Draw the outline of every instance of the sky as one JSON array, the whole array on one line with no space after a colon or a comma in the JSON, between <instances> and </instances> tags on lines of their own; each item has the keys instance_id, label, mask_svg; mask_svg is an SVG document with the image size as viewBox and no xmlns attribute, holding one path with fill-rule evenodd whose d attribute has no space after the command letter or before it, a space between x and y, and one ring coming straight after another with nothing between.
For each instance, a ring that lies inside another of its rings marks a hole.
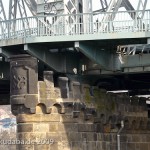
<instances>
[{"instance_id":1,"label":"sky","mask_svg":"<svg viewBox=\"0 0 150 150\"><path fill-rule=\"evenodd\" d=\"M100 4L100 0L92 0L93 5L92 3L93 7L93 12L95 10L99 10L101 8ZM3 2L5 11L7 16L8 16L9 1L10 0L2 0ZM134 8L135 8L136 10L137 6L139 0L129 0ZM148 0L147 7L147 9L150 9L150 0ZM122 8L120 10L124 11L126 9ZM108 4L110 3L110 0L107 0ZM146 0L141 0L144 1Z\"/></svg>"},{"instance_id":2,"label":"sky","mask_svg":"<svg viewBox=\"0 0 150 150\"><path fill-rule=\"evenodd\" d=\"M92 0L93 4L93 11L94 9L97 10L100 8L100 0ZM137 9L137 7L139 0L129 0L132 5L134 8L135 9ZM150 0L148 0L147 5L147 9L150 9ZM107 0L108 4L109 4L111 0ZM145 0L142 0L143 3Z\"/></svg>"}]
</instances>

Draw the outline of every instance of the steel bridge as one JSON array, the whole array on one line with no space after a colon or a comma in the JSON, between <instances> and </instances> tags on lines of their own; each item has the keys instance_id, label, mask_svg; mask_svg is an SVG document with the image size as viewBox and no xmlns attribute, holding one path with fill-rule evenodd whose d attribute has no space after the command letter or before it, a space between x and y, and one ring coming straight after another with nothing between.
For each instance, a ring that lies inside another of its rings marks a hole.
<instances>
[{"instance_id":1,"label":"steel bridge","mask_svg":"<svg viewBox=\"0 0 150 150\"><path fill-rule=\"evenodd\" d=\"M28 0L10 0L8 1L0 0L0 83L0 95L1 103L9 103L9 79L11 75L9 73L9 59L12 55L29 54L35 57L39 60L39 79L41 79L42 73L45 70L53 70L56 77L60 75L66 76L71 80L79 81L83 83L87 83L91 85L95 85L110 90L128 90L130 95L149 95L150 81L149 74L150 76L150 11L148 8L149 3L148 0L137 0L137 7L133 6L129 0L104 0L96 1L100 8L93 11L92 6L92 0ZM10 6L7 10L6 6Z\"/></svg>"}]
</instances>

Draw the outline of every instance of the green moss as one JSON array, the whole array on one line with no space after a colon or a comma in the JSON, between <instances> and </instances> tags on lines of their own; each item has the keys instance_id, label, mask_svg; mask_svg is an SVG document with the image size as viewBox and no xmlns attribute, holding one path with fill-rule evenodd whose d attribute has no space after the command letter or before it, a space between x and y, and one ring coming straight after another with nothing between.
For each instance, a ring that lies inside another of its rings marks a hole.
<instances>
[{"instance_id":1,"label":"green moss","mask_svg":"<svg viewBox=\"0 0 150 150\"><path fill-rule=\"evenodd\" d=\"M102 111L113 112L115 109L115 103L114 99L112 99L111 95L107 94L106 95L106 91L102 89L98 89L98 88L93 90L93 96L90 95L90 93L89 88L85 88L84 90L85 94L85 98L84 96L85 102L87 104L92 104L97 110L98 111Z\"/></svg>"},{"instance_id":2,"label":"green moss","mask_svg":"<svg viewBox=\"0 0 150 150\"><path fill-rule=\"evenodd\" d=\"M91 104L91 96L88 88L85 88L85 102L89 104L90 102Z\"/></svg>"},{"instance_id":3,"label":"green moss","mask_svg":"<svg viewBox=\"0 0 150 150\"><path fill-rule=\"evenodd\" d=\"M93 92L94 96L95 104L96 109L99 111L105 110L106 106L105 107L106 93L105 92L100 90L101 89L95 89Z\"/></svg>"}]
</instances>

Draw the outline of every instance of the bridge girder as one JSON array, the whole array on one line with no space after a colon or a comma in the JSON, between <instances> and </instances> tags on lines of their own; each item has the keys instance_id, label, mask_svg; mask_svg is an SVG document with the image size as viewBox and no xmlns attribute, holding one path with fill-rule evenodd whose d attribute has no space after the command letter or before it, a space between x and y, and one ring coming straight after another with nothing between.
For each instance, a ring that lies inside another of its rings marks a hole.
<instances>
[{"instance_id":1,"label":"bridge girder","mask_svg":"<svg viewBox=\"0 0 150 150\"><path fill-rule=\"evenodd\" d=\"M44 46L36 46L36 44L25 44L24 46L24 50L31 55L35 57L41 61L46 65L52 69L53 70L59 73L69 73L74 74L78 72L75 72L79 70L79 56L77 52L60 52L56 52L54 51L59 51L59 49L49 49L48 47Z\"/></svg>"},{"instance_id":2,"label":"bridge girder","mask_svg":"<svg viewBox=\"0 0 150 150\"><path fill-rule=\"evenodd\" d=\"M0 21L5 20L6 20L6 15L3 4L2 0L0 0Z\"/></svg>"},{"instance_id":3,"label":"bridge girder","mask_svg":"<svg viewBox=\"0 0 150 150\"><path fill-rule=\"evenodd\" d=\"M91 60L100 66L101 69L107 70L111 71L116 70L116 66L112 66L114 65L114 62L113 55L116 55L106 50L102 49L100 49L102 48L94 45L96 44L92 44L88 42L75 42L75 48L82 53Z\"/></svg>"},{"instance_id":4,"label":"bridge girder","mask_svg":"<svg viewBox=\"0 0 150 150\"><path fill-rule=\"evenodd\" d=\"M17 16L17 9L23 8L22 9L21 13L27 14L27 12L26 8L28 8L32 14L33 15L37 15L37 2L34 0L24 0L22 3L22 0L9 0L9 11L8 13L9 17L7 18L12 19L14 19L19 16ZM128 10L134 10L134 8L130 2L129 0L111 0L111 1L108 5L108 0L100 0L100 6L101 4L102 11L107 11L107 12L112 10L114 11L118 11L119 7L125 7L127 11ZM143 10L143 14L145 10L147 5L147 0L139 0L137 1L138 5L136 9L137 10ZM0 0L0 10L2 10L3 12L3 17L5 18L6 15L4 14L3 0ZM47 4L50 5L50 3L54 3L55 2L50 2L47 0L43 0L44 6L45 4L44 8ZM86 3L83 1L84 6L87 2L87 0L86 1ZM24 8L23 4L23 2L26 6ZM89 3L93 3L89 0L88 4ZM75 4L75 7L77 7L77 4ZM83 7L88 7L89 5L85 6ZM68 2L64 0L63 0L61 1ZM65 6L66 5L68 7L66 2ZM22 17L21 15L20 13L20 17ZM61 2L56 2L59 3Z\"/></svg>"},{"instance_id":5,"label":"bridge girder","mask_svg":"<svg viewBox=\"0 0 150 150\"><path fill-rule=\"evenodd\" d=\"M35 0L9 0L9 12L8 16L9 14L9 19L15 19L19 17L22 18L27 17L29 15L29 11L33 14L31 15L36 15L37 8L37 4Z\"/></svg>"}]
</instances>

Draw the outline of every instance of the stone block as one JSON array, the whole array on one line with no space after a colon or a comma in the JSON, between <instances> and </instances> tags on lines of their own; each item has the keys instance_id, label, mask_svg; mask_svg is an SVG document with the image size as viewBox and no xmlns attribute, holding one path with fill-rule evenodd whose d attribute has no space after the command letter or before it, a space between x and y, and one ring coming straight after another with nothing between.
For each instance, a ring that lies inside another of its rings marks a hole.
<instances>
[{"instance_id":1,"label":"stone block","mask_svg":"<svg viewBox=\"0 0 150 150\"><path fill-rule=\"evenodd\" d=\"M29 140L36 141L40 141L44 139L46 139L46 133L45 132L41 133L33 133L33 132L29 134L24 134L24 139Z\"/></svg>"},{"instance_id":2,"label":"stone block","mask_svg":"<svg viewBox=\"0 0 150 150\"><path fill-rule=\"evenodd\" d=\"M121 150L128 150L127 147L127 143L121 142L121 146L120 144ZM117 148L117 142L116 144L116 150Z\"/></svg>"},{"instance_id":3,"label":"stone block","mask_svg":"<svg viewBox=\"0 0 150 150\"><path fill-rule=\"evenodd\" d=\"M69 140L69 133L65 132L67 133L60 133L60 135L61 141L66 142L70 141Z\"/></svg>"},{"instance_id":4,"label":"stone block","mask_svg":"<svg viewBox=\"0 0 150 150\"><path fill-rule=\"evenodd\" d=\"M81 148L82 146L82 150L88 150L88 146L87 141L82 141Z\"/></svg>"},{"instance_id":5,"label":"stone block","mask_svg":"<svg viewBox=\"0 0 150 150\"><path fill-rule=\"evenodd\" d=\"M90 124L87 123L83 124L78 124L78 128L79 132L95 132L95 125L94 124Z\"/></svg>"},{"instance_id":6,"label":"stone block","mask_svg":"<svg viewBox=\"0 0 150 150\"><path fill-rule=\"evenodd\" d=\"M82 140L81 136L82 138L81 133L75 132L69 132L71 133L67 132L69 133L62 133L60 134L62 142L63 141L68 141L73 142L77 141L75 142L82 141Z\"/></svg>"},{"instance_id":7,"label":"stone block","mask_svg":"<svg viewBox=\"0 0 150 150\"><path fill-rule=\"evenodd\" d=\"M33 132L33 124L31 123L32 124L25 123L21 123L17 125L17 132Z\"/></svg>"},{"instance_id":8,"label":"stone block","mask_svg":"<svg viewBox=\"0 0 150 150\"><path fill-rule=\"evenodd\" d=\"M104 134L103 136L103 140L106 142L108 142L112 141L112 137L111 134Z\"/></svg>"},{"instance_id":9,"label":"stone block","mask_svg":"<svg viewBox=\"0 0 150 150\"><path fill-rule=\"evenodd\" d=\"M43 75L44 73L44 82L46 83L46 87L50 89L53 89L54 87L53 73L53 71L44 71Z\"/></svg>"},{"instance_id":10,"label":"stone block","mask_svg":"<svg viewBox=\"0 0 150 150\"><path fill-rule=\"evenodd\" d=\"M78 124L76 123L63 123L65 124L60 123L58 124L59 132L78 132Z\"/></svg>"},{"instance_id":11,"label":"stone block","mask_svg":"<svg viewBox=\"0 0 150 150\"><path fill-rule=\"evenodd\" d=\"M148 133L146 136L146 142L150 142L150 135Z\"/></svg>"},{"instance_id":12,"label":"stone block","mask_svg":"<svg viewBox=\"0 0 150 150\"><path fill-rule=\"evenodd\" d=\"M17 133L17 138L18 140L22 140L22 139L26 141L26 140L30 140L32 137L30 132L21 132L23 133L19 132L21 133Z\"/></svg>"},{"instance_id":13,"label":"stone block","mask_svg":"<svg viewBox=\"0 0 150 150\"><path fill-rule=\"evenodd\" d=\"M70 132L68 138L70 141L82 141L82 134L78 132Z\"/></svg>"},{"instance_id":14,"label":"stone block","mask_svg":"<svg viewBox=\"0 0 150 150\"><path fill-rule=\"evenodd\" d=\"M9 145L9 150L16 150L16 145ZM4 150L6 150L5 148ZM1 149L1 148L0 147L0 149Z\"/></svg>"},{"instance_id":15,"label":"stone block","mask_svg":"<svg viewBox=\"0 0 150 150\"><path fill-rule=\"evenodd\" d=\"M79 142L72 142L72 149L70 150L83 150L82 147L82 142L81 141Z\"/></svg>"},{"instance_id":16,"label":"stone block","mask_svg":"<svg viewBox=\"0 0 150 150\"><path fill-rule=\"evenodd\" d=\"M97 133L97 141L103 141L103 133Z\"/></svg>"},{"instance_id":17,"label":"stone block","mask_svg":"<svg viewBox=\"0 0 150 150\"><path fill-rule=\"evenodd\" d=\"M46 93L47 100L55 99L53 100L56 102L55 98L55 94L56 94L54 90L55 89L46 89L45 93Z\"/></svg>"},{"instance_id":18,"label":"stone block","mask_svg":"<svg viewBox=\"0 0 150 150\"><path fill-rule=\"evenodd\" d=\"M50 122L49 125L49 132L58 132L59 130L58 126L58 122Z\"/></svg>"},{"instance_id":19,"label":"stone block","mask_svg":"<svg viewBox=\"0 0 150 150\"><path fill-rule=\"evenodd\" d=\"M146 142L147 138L146 134L141 134L141 142Z\"/></svg>"},{"instance_id":20,"label":"stone block","mask_svg":"<svg viewBox=\"0 0 150 150\"><path fill-rule=\"evenodd\" d=\"M42 123L34 123L33 126L33 131L36 132L49 132L49 124L48 123L44 123L40 122Z\"/></svg>"},{"instance_id":21,"label":"stone block","mask_svg":"<svg viewBox=\"0 0 150 150\"><path fill-rule=\"evenodd\" d=\"M62 135L56 132L57 133L48 132L50 133L46 133L46 139L51 140L49 141L60 142L61 141L61 137Z\"/></svg>"},{"instance_id":22,"label":"stone block","mask_svg":"<svg viewBox=\"0 0 150 150\"><path fill-rule=\"evenodd\" d=\"M139 101L139 105L145 107L146 107L147 103L146 105L146 98L140 98Z\"/></svg>"},{"instance_id":23,"label":"stone block","mask_svg":"<svg viewBox=\"0 0 150 150\"><path fill-rule=\"evenodd\" d=\"M10 77L10 81L11 85L10 90L11 95L15 95L26 94L33 94L37 93L37 84L38 78L37 69L37 59L33 57L29 56L31 55L21 54L23 55L15 55L10 58L10 72L11 76Z\"/></svg>"},{"instance_id":24,"label":"stone block","mask_svg":"<svg viewBox=\"0 0 150 150\"><path fill-rule=\"evenodd\" d=\"M119 111L123 112L126 111L126 105L124 104L119 104L118 108L118 112Z\"/></svg>"},{"instance_id":25,"label":"stone block","mask_svg":"<svg viewBox=\"0 0 150 150\"><path fill-rule=\"evenodd\" d=\"M136 150L140 150L140 143L135 143L135 148Z\"/></svg>"},{"instance_id":26,"label":"stone block","mask_svg":"<svg viewBox=\"0 0 150 150\"><path fill-rule=\"evenodd\" d=\"M131 105L133 105L137 106L139 103L139 98L137 97L132 97L131 100Z\"/></svg>"},{"instance_id":27,"label":"stone block","mask_svg":"<svg viewBox=\"0 0 150 150\"><path fill-rule=\"evenodd\" d=\"M46 144L39 145L41 144L35 144L34 146L34 150L49 150L50 148L50 146L48 144L44 145ZM22 149L21 148L21 150L22 150Z\"/></svg>"},{"instance_id":28,"label":"stone block","mask_svg":"<svg viewBox=\"0 0 150 150\"><path fill-rule=\"evenodd\" d=\"M111 134L112 143L115 143L117 139L116 133L112 133L114 134Z\"/></svg>"},{"instance_id":29,"label":"stone block","mask_svg":"<svg viewBox=\"0 0 150 150\"><path fill-rule=\"evenodd\" d=\"M90 133L83 132L85 133L82 133L82 140L86 139L88 141L97 141L97 134L93 132L93 133L88 132Z\"/></svg>"},{"instance_id":30,"label":"stone block","mask_svg":"<svg viewBox=\"0 0 150 150\"><path fill-rule=\"evenodd\" d=\"M68 82L68 78L66 77L59 77L58 82L60 89L61 93L61 97L64 98L69 98L69 91Z\"/></svg>"},{"instance_id":31,"label":"stone block","mask_svg":"<svg viewBox=\"0 0 150 150\"><path fill-rule=\"evenodd\" d=\"M102 150L102 142L100 142L99 139L96 143L96 149L98 150Z\"/></svg>"},{"instance_id":32,"label":"stone block","mask_svg":"<svg viewBox=\"0 0 150 150\"><path fill-rule=\"evenodd\" d=\"M73 116L72 115L68 115L62 114L60 118L60 122L67 123L77 123L78 122L78 118L73 118Z\"/></svg>"},{"instance_id":33,"label":"stone block","mask_svg":"<svg viewBox=\"0 0 150 150\"><path fill-rule=\"evenodd\" d=\"M140 143L140 150L149 150L149 146L148 143Z\"/></svg>"},{"instance_id":34,"label":"stone block","mask_svg":"<svg viewBox=\"0 0 150 150\"><path fill-rule=\"evenodd\" d=\"M73 98L76 100L81 100L81 90L80 83L78 82L73 82L72 84Z\"/></svg>"},{"instance_id":35,"label":"stone block","mask_svg":"<svg viewBox=\"0 0 150 150\"><path fill-rule=\"evenodd\" d=\"M58 142L54 142L54 143L50 145L50 150L58 150Z\"/></svg>"},{"instance_id":36,"label":"stone block","mask_svg":"<svg viewBox=\"0 0 150 150\"><path fill-rule=\"evenodd\" d=\"M99 123L95 124L95 131L98 132L102 133L104 130L103 124L102 123Z\"/></svg>"},{"instance_id":37,"label":"stone block","mask_svg":"<svg viewBox=\"0 0 150 150\"><path fill-rule=\"evenodd\" d=\"M117 143L111 143L110 146L110 150L117 150ZM120 150L128 150L121 147L122 149ZM122 146L122 145L121 144L121 146Z\"/></svg>"},{"instance_id":38,"label":"stone block","mask_svg":"<svg viewBox=\"0 0 150 150\"><path fill-rule=\"evenodd\" d=\"M106 142L102 142L102 150L107 150L106 147Z\"/></svg>"},{"instance_id":39,"label":"stone block","mask_svg":"<svg viewBox=\"0 0 150 150\"><path fill-rule=\"evenodd\" d=\"M34 145L17 145L17 150L35 150L34 147ZM37 149L36 148L36 150L37 150Z\"/></svg>"},{"instance_id":40,"label":"stone block","mask_svg":"<svg viewBox=\"0 0 150 150\"><path fill-rule=\"evenodd\" d=\"M56 86L54 90L55 94L55 98L58 99L56 98L61 98L61 93L60 88L56 88Z\"/></svg>"},{"instance_id":41,"label":"stone block","mask_svg":"<svg viewBox=\"0 0 150 150\"><path fill-rule=\"evenodd\" d=\"M148 120L147 123L147 130L150 130L150 120Z\"/></svg>"},{"instance_id":42,"label":"stone block","mask_svg":"<svg viewBox=\"0 0 150 150\"><path fill-rule=\"evenodd\" d=\"M104 133L110 133L111 131L111 124L108 124L104 125Z\"/></svg>"},{"instance_id":43,"label":"stone block","mask_svg":"<svg viewBox=\"0 0 150 150\"><path fill-rule=\"evenodd\" d=\"M21 114L17 116L17 122L20 123L29 122L27 123L34 122L39 122L37 123L41 122L39 123L44 122L59 122L60 120L60 114L31 114L33 115L25 114Z\"/></svg>"},{"instance_id":44,"label":"stone block","mask_svg":"<svg viewBox=\"0 0 150 150\"><path fill-rule=\"evenodd\" d=\"M136 150L135 147L135 143L127 143L127 150ZM143 150L145 150L144 148Z\"/></svg>"},{"instance_id":45,"label":"stone block","mask_svg":"<svg viewBox=\"0 0 150 150\"><path fill-rule=\"evenodd\" d=\"M86 143L87 147L87 150L97 150L96 147L96 142L88 142Z\"/></svg>"},{"instance_id":46,"label":"stone block","mask_svg":"<svg viewBox=\"0 0 150 150\"><path fill-rule=\"evenodd\" d=\"M129 105L128 106L128 112L133 112L133 106Z\"/></svg>"},{"instance_id":47,"label":"stone block","mask_svg":"<svg viewBox=\"0 0 150 150\"><path fill-rule=\"evenodd\" d=\"M111 148L111 143L110 142L106 142L106 150L110 150Z\"/></svg>"},{"instance_id":48,"label":"stone block","mask_svg":"<svg viewBox=\"0 0 150 150\"><path fill-rule=\"evenodd\" d=\"M67 89L61 89L61 97L64 98L69 98L69 89L65 88Z\"/></svg>"},{"instance_id":49,"label":"stone block","mask_svg":"<svg viewBox=\"0 0 150 150\"><path fill-rule=\"evenodd\" d=\"M61 107L57 106L59 107L55 106L52 106L51 109L51 114L59 114L61 111Z\"/></svg>"},{"instance_id":50,"label":"stone block","mask_svg":"<svg viewBox=\"0 0 150 150\"><path fill-rule=\"evenodd\" d=\"M43 139L47 139L46 132L37 133L39 132L36 133L31 133L31 137L32 135L33 134L33 138L37 140L39 141ZM32 139L32 138L31 138L31 139Z\"/></svg>"},{"instance_id":51,"label":"stone block","mask_svg":"<svg viewBox=\"0 0 150 150\"><path fill-rule=\"evenodd\" d=\"M71 143L67 142L58 142L58 150L71 150L71 146L72 148Z\"/></svg>"},{"instance_id":52,"label":"stone block","mask_svg":"<svg viewBox=\"0 0 150 150\"><path fill-rule=\"evenodd\" d=\"M41 101L46 99L46 91L45 93L46 89L46 85L45 82L41 81L38 81L38 86L39 100Z\"/></svg>"},{"instance_id":53,"label":"stone block","mask_svg":"<svg viewBox=\"0 0 150 150\"><path fill-rule=\"evenodd\" d=\"M148 143L148 147L150 150L150 143Z\"/></svg>"},{"instance_id":54,"label":"stone block","mask_svg":"<svg viewBox=\"0 0 150 150\"><path fill-rule=\"evenodd\" d=\"M120 141L125 143L126 141L127 143L127 136L125 135L121 135L120 137Z\"/></svg>"}]
</instances>

